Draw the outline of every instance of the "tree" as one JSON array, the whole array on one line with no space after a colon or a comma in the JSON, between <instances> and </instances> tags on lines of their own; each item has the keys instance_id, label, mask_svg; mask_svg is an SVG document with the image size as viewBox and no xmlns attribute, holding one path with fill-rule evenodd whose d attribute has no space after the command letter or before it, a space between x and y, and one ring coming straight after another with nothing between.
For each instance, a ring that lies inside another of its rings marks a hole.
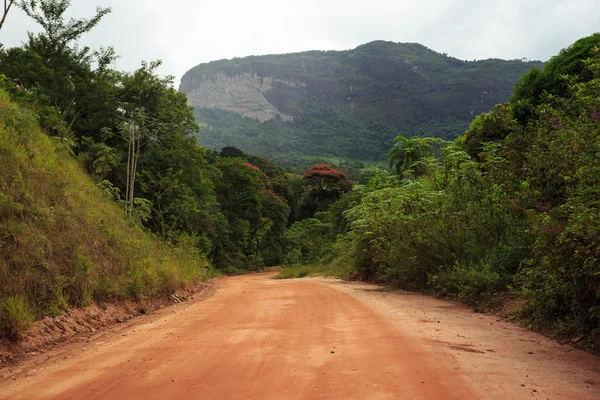
<instances>
[{"instance_id":1,"label":"tree","mask_svg":"<svg viewBox=\"0 0 600 400\"><path fill-rule=\"evenodd\" d=\"M431 138L416 138L408 139L402 136L397 136L392 147L388 153L388 158L389 166L393 168L396 174L400 175L409 169L414 168L414 164L418 161L426 157L433 155L433 150L431 146L437 139ZM422 168L415 168L415 175L423 174Z\"/></svg>"},{"instance_id":2,"label":"tree","mask_svg":"<svg viewBox=\"0 0 600 400\"><path fill-rule=\"evenodd\" d=\"M220 204L221 211L227 222L227 231L222 233L216 243L211 256L217 266L223 268L235 268L252 267L251 263L259 262L257 258L257 236L263 233L265 229L262 212L263 208L259 190L264 190L264 185L259 181L257 172L238 158L219 158L215 164L220 173L214 181L217 199Z\"/></svg>"},{"instance_id":3,"label":"tree","mask_svg":"<svg viewBox=\"0 0 600 400\"><path fill-rule=\"evenodd\" d=\"M72 18L68 21L65 21L64 14L71 5L71 0L23 0L20 5L24 12L42 26L56 53L62 52L70 43L78 40L83 34L88 32L97 25L104 16L111 12L111 8L107 8L97 7L96 14L90 19L76 19Z\"/></svg>"},{"instance_id":4,"label":"tree","mask_svg":"<svg viewBox=\"0 0 600 400\"><path fill-rule=\"evenodd\" d=\"M10 10L15 1L16 0L4 0L3 15L1 20L0 21L0 30L1 30L3 25Z\"/></svg>"},{"instance_id":5,"label":"tree","mask_svg":"<svg viewBox=\"0 0 600 400\"><path fill-rule=\"evenodd\" d=\"M353 186L352 181L348 179L346 173L331 166L326 164L318 164L306 170L303 176L303 181L306 194L300 207L299 219L310 218L314 216L316 212L327 211L330 205L339 199L341 195L351 190Z\"/></svg>"},{"instance_id":6,"label":"tree","mask_svg":"<svg viewBox=\"0 0 600 400\"><path fill-rule=\"evenodd\" d=\"M474 159L481 161L484 150L484 143L499 142L503 140L511 133L516 132L520 129L520 125L513 119L509 104L497 105L495 110L478 115L471 124L469 130L465 133L462 143L464 150Z\"/></svg>"},{"instance_id":7,"label":"tree","mask_svg":"<svg viewBox=\"0 0 600 400\"><path fill-rule=\"evenodd\" d=\"M128 142L127 168L126 181L126 206L125 210L128 215L131 216L133 211L135 195L135 180L142 142L141 141L145 126L144 127L145 116L142 109L139 109L132 113L130 121L126 124L125 129L128 134L127 142Z\"/></svg>"},{"instance_id":8,"label":"tree","mask_svg":"<svg viewBox=\"0 0 600 400\"><path fill-rule=\"evenodd\" d=\"M295 222L285 233L284 237L286 242L286 253L284 263L290 265L298 263L305 264L321 262L331 258L333 254L332 247L335 238L335 234L331 214L327 212L318 212L314 217Z\"/></svg>"},{"instance_id":9,"label":"tree","mask_svg":"<svg viewBox=\"0 0 600 400\"><path fill-rule=\"evenodd\" d=\"M75 110L77 97L72 79L68 66L73 53L79 53L77 58L86 58L91 56L88 47L81 50L69 46L97 25L104 16L111 12L110 8L98 7L94 16L90 19L76 19L72 18L66 21L64 15L71 4L71 0L23 0L19 5L27 15L41 25L46 33L36 36L30 33L29 40L31 47L43 48L48 57L48 61L52 74L52 84L49 94L60 124L58 128L58 134L64 137L69 135L74 124L79 115ZM110 48L99 57L102 63L108 62L115 56Z\"/></svg>"},{"instance_id":10,"label":"tree","mask_svg":"<svg viewBox=\"0 0 600 400\"><path fill-rule=\"evenodd\" d=\"M587 37L580 39L567 48L563 49L555 56L550 59L542 71L536 68L532 68L529 73L523 76L515 86L513 95L510 100L514 116L523 125L535 116L535 109L543 102L545 93L563 97L569 97L569 84L565 77L570 77L582 83L592 80L594 76L582 61L593 56L595 48L600 47L600 33L596 33Z\"/></svg>"},{"instance_id":11,"label":"tree","mask_svg":"<svg viewBox=\"0 0 600 400\"><path fill-rule=\"evenodd\" d=\"M44 35L30 35L28 40L23 46L0 51L0 63L4 74L20 86L35 94L36 99L35 104L19 102L29 108L33 109L40 118L40 122L48 134L64 136L70 133L75 140L84 137L93 137L96 142L102 141L101 132L102 128L109 127L115 131L120 124L116 94L122 74L108 68L115 56L112 48L93 51L88 48L68 47L60 54L61 84L56 92L56 74L51 62L54 56L49 39ZM11 90L11 96L21 97L26 91L16 92ZM55 110L58 103L59 110Z\"/></svg>"}]
</instances>

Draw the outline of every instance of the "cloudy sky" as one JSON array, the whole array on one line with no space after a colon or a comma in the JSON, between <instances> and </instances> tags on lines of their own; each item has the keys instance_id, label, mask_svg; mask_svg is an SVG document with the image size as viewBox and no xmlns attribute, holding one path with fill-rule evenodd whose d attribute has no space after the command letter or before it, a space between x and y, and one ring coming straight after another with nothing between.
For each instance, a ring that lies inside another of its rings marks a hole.
<instances>
[{"instance_id":1,"label":"cloudy sky","mask_svg":"<svg viewBox=\"0 0 600 400\"><path fill-rule=\"evenodd\" d=\"M69 16L90 17L97 6L112 7L112 13L106 16L96 28L81 39L89 47L113 46L121 57L115 66L121 70L135 70L142 60L163 60L162 74L175 75L178 81L187 70L200 63L218 59L276 53L284 53L315 49L349 49L373 40L387 40L397 42L417 42L435 50L462 59L502 58L507 59L524 58L545 60L576 40L600 30L600 15L597 0L313 0L73 0ZM0 42L8 47L20 45L26 38L26 31L36 32L39 28L20 9L12 9L0 34Z\"/></svg>"}]
</instances>

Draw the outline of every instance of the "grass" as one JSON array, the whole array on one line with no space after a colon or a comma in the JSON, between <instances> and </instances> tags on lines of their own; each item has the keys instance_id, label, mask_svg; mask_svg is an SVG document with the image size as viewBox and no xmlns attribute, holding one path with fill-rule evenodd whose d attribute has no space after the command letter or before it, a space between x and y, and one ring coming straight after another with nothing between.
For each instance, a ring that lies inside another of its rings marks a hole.
<instances>
[{"instance_id":1,"label":"grass","mask_svg":"<svg viewBox=\"0 0 600 400\"><path fill-rule=\"evenodd\" d=\"M27 303L26 299L22 296L5 298L0 305L0 328L6 332L13 339L18 339L22 333L30 326L33 321L34 317Z\"/></svg>"},{"instance_id":2,"label":"grass","mask_svg":"<svg viewBox=\"0 0 600 400\"><path fill-rule=\"evenodd\" d=\"M95 302L128 299L140 299L170 294L191 283L205 279L209 269L208 261L193 243L182 240L178 247L171 246L159 240L126 218L122 210L88 176L60 141L49 137L41 131L33 113L12 103L5 92L0 91L0 322L2 330L11 337L18 337L31 321L50 315L57 315L71 307L87 306Z\"/></svg>"}]
</instances>

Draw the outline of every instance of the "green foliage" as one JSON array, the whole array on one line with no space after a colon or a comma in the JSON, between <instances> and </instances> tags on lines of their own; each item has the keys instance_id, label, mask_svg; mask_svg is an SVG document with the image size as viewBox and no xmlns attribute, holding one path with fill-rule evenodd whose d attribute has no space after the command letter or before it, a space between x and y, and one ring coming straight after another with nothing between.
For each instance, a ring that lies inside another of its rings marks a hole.
<instances>
[{"instance_id":1,"label":"green foliage","mask_svg":"<svg viewBox=\"0 0 600 400\"><path fill-rule=\"evenodd\" d=\"M458 299L472 304L476 304L490 297L498 291L506 290L507 284L500 274L484 265L469 266L459 265L442 271L430 278L430 287L434 292L451 296Z\"/></svg>"},{"instance_id":2,"label":"green foliage","mask_svg":"<svg viewBox=\"0 0 600 400\"><path fill-rule=\"evenodd\" d=\"M220 210L226 221L218 235L211 257L217 266L221 268L238 270L244 268L252 270L260 269L264 264L264 255L268 255L270 264L278 264L282 255L280 238L283 233L290 211L287 202L272 190L273 181L268 177L256 166L245 162L240 158L217 158L214 165L220 173L214 179L216 196L219 203Z\"/></svg>"},{"instance_id":3,"label":"green foliage","mask_svg":"<svg viewBox=\"0 0 600 400\"><path fill-rule=\"evenodd\" d=\"M568 79L561 96L543 95L525 125L514 119L511 105L498 106L494 111L478 116L464 138L440 144L438 149L423 156L416 151L414 139L398 138L389 158L405 173L395 178L382 171L375 171L367 184L358 186L330 209L334 216L338 235L331 254L348 256L353 269L366 279L372 279L407 288L423 290L452 297L474 304L482 303L500 291L515 290L526 299L521 315L535 327L572 335L599 331L600 327L600 201L600 171L598 164L600 125L600 51L593 49L589 60L580 60L585 66L582 79ZM286 274L295 276L314 272L297 267ZM425 173L414 173L416 166L426 166Z\"/></svg>"},{"instance_id":4,"label":"green foliage","mask_svg":"<svg viewBox=\"0 0 600 400\"><path fill-rule=\"evenodd\" d=\"M34 317L26 300L23 296L5 298L0 304L0 329L8 336L15 340L19 339L24 332L31 324L34 321Z\"/></svg>"},{"instance_id":5,"label":"green foliage","mask_svg":"<svg viewBox=\"0 0 600 400\"><path fill-rule=\"evenodd\" d=\"M11 335L17 335L33 317L38 318L44 315L55 315L68 308L88 305L93 302L161 295L203 278L208 264L202 253L182 241L175 247L159 242L151 235L125 219L122 210L108 198L81 169L59 141L47 136L39 130L35 116L32 112L9 101L6 93L0 90L0 299L5 311L0 318Z\"/></svg>"},{"instance_id":6,"label":"green foliage","mask_svg":"<svg viewBox=\"0 0 600 400\"><path fill-rule=\"evenodd\" d=\"M516 179L521 185L507 185L516 198L518 206L524 209L536 238L529 257L525 259L518 277L522 290L527 296L526 314L533 324L545 328L556 328L570 332L581 330L586 331L597 329L600 325L597 311L600 304L598 293L600 270L598 240L600 233L598 222L599 212L598 193L600 185L600 176L597 163L599 151L600 105L597 96L600 85L600 60L598 50L593 50L593 59L585 62L587 75L592 74L593 78L572 82L565 92L567 97L547 96L538 108L526 132L526 137L516 137L506 145L505 160L498 166L504 170L500 177Z\"/></svg>"},{"instance_id":7,"label":"green foliage","mask_svg":"<svg viewBox=\"0 0 600 400\"><path fill-rule=\"evenodd\" d=\"M469 129L464 135L462 144L466 152L472 157L480 161L486 156L485 149L485 143L499 142L505 139L508 135L521 129L520 125L512 119L511 108L506 104L496 106L495 110L478 115L473 121Z\"/></svg>"},{"instance_id":8,"label":"green foliage","mask_svg":"<svg viewBox=\"0 0 600 400\"><path fill-rule=\"evenodd\" d=\"M92 72L90 67L93 61L97 61L99 65L98 72L102 73L105 66L114 60L114 52L110 49L93 53L86 47L80 50L74 43L83 35L95 27L106 14L110 13L112 9L98 7L94 16L90 19L75 19L65 20L64 15L71 4L71 0L25 0L18 5L30 17L42 27L44 34L34 35L29 33L29 42L23 50L28 57L36 60L34 64L26 67L26 71L6 71L10 76L17 79L23 77L34 80L26 83L33 84L39 82L46 90L50 101L49 105L54 112L53 128L60 137L70 137L73 127L80 115L82 107L77 104L80 98L85 96L77 89L86 85L85 78L90 79L97 73ZM20 61L16 66L13 57L9 57L8 64L18 68L23 65ZM33 77L30 73L34 71L38 72Z\"/></svg>"},{"instance_id":9,"label":"green foliage","mask_svg":"<svg viewBox=\"0 0 600 400\"><path fill-rule=\"evenodd\" d=\"M25 0L20 2L19 6L27 15L41 25L52 44L54 49L59 50L69 44L69 42L78 40L83 34L88 32L99 23L102 18L107 14L111 12L111 8L106 8L98 7L95 16L90 19L72 19L65 21L63 15L71 5L71 0Z\"/></svg>"},{"instance_id":10,"label":"green foliage","mask_svg":"<svg viewBox=\"0 0 600 400\"><path fill-rule=\"evenodd\" d=\"M352 188L353 184L348 178L345 172L333 168L329 165L325 164L317 164L306 170L303 176L303 184L305 189L305 193L300 205L298 218L309 218L315 216L316 213L325 211L345 193L349 192Z\"/></svg>"},{"instance_id":11,"label":"green foliage","mask_svg":"<svg viewBox=\"0 0 600 400\"><path fill-rule=\"evenodd\" d=\"M308 264L327 261L332 259L333 254L332 252L335 239L330 213L316 213L315 218L309 218L298 221L291 225L285 234L285 239L287 244L286 256L284 260L285 265L302 264Z\"/></svg>"},{"instance_id":12,"label":"green foliage","mask_svg":"<svg viewBox=\"0 0 600 400\"><path fill-rule=\"evenodd\" d=\"M38 115L43 128L51 135L59 135L72 149L85 168L111 197L128 209L128 214L138 223L171 243L177 244L181 236L196 237L198 247L207 253L211 252L220 235L229 230L228 223L220 212L213 182L219 171L208 162L212 154L197 145L193 135L198 129L185 95L173 89L173 77L160 77L155 73L160 62L142 63L141 67L132 73L120 73L109 68L110 61L114 55L111 49L94 52L86 48L80 49L74 42L78 35L95 24L106 10L101 9L93 20L75 20L68 22L62 18L69 1L61 2L45 2L32 10L48 20L48 26L57 26L69 40L61 42L58 51L53 42L63 40L48 33L30 37L24 48L15 48L0 52L0 66L9 78L2 78L2 83L9 91L12 98ZM135 163L131 162L130 132L133 125L138 133L136 140Z\"/></svg>"},{"instance_id":13,"label":"green foliage","mask_svg":"<svg viewBox=\"0 0 600 400\"><path fill-rule=\"evenodd\" d=\"M394 146L388 151L388 162L390 167L394 170L397 175L401 175L408 172L415 176L420 176L427 173L427 163L422 162L427 158L433 156L435 149L431 146L444 142L434 138L418 138L408 139L402 136L398 136L394 141Z\"/></svg>"},{"instance_id":14,"label":"green foliage","mask_svg":"<svg viewBox=\"0 0 600 400\"><path fill-rule=\"evenodd\" d=\"M519 122L526 124L530 118L534 118L536 109L544 100L545 95L549 94L561 97L568 97L570 91L568 81L564 78L571 78L583 83L595 78L592 71L586 67L585 61L593 56L594 48L600 47L600 33L596 33L590 36L580 39L570 46L562 50L549 60L542 71L537 68L532 68L515 86L514 93L510 100L514 115Z\"/></svg>"}]
</instances>

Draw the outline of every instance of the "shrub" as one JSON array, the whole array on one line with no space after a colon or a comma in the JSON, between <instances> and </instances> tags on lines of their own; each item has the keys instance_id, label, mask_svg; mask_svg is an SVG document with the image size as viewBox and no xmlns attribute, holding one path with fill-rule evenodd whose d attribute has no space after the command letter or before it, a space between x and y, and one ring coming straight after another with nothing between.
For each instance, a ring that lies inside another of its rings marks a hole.
<instances>
[{"instance_id":1,"label":"shrub","mask_svg":"<svg viewBox=\"0 0 600 400\"><path fill-rule=\"evenodd\" d=\"M435 275L430 276L429 280L429 284L432 290L436 293L449 296L471 304L476 304L489 297L498 291L506 290L507 284L507 278L492 270L486 263L472 265L457 265L439 272Z\"/></svg>"},{"instance_id":2,"label":"shrub","mask_svg":"<svg viewBox=\"0 0 600 400\"><path fill-rule=\"evenodd\" d=\"M34 320L34 316L24 296L16 296L14 297L9 297L0 303L0 325L5 334L6 334L13 339L19 339L25 331L31 324Z\"/></svg>"}]
</instances>

